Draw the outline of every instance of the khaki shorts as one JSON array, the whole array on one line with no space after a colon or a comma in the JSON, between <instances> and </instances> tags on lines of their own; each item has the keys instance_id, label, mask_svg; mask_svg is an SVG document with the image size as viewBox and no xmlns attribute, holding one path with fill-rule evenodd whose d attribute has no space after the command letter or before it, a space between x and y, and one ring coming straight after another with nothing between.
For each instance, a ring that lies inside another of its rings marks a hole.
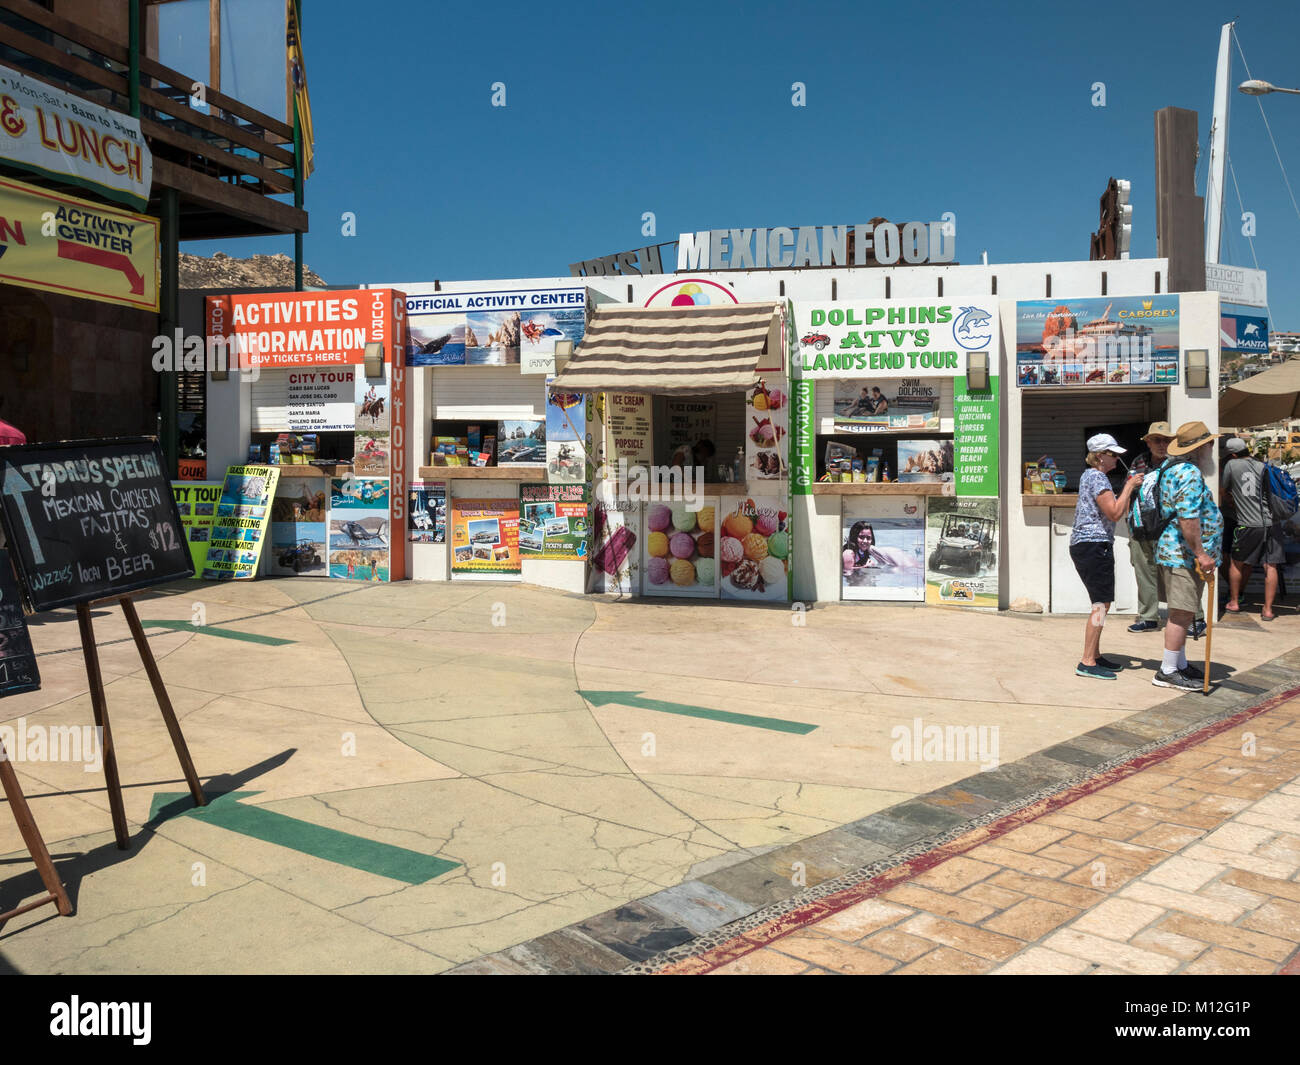
<instances>
[{"instance_id":1,"label":"khaki shorts","mask_svg":"<svg viewBox=\"0 0 1300 1065\"><path fill-rule=\"evenodd\" d=\"M1182 611L1195 614L1198 608L1205 582L1198 578L1192 570L1186 567L1159 567L1165 582L1166 600L1171 611Z\"/></svg>"}]
</instances>

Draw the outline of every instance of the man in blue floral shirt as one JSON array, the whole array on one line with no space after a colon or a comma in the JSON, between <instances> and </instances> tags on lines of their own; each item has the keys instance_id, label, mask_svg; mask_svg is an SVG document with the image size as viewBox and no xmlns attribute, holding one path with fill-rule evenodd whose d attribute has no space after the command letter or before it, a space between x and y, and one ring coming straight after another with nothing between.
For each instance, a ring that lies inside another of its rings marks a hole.
<instances>
[{"instance_id":1,"label":"man in blue floral shirt","mask_svg":"<svg viewBox=\"0 0 1300 1065\"><path fill-rule=\"evenodd\" d=\"M1155 560L1164 578L1169 608L1162 663L1153 680L1154 685L1189 691L1201 690L1205 674L1187 662L1185 651L1186 636L1198 606L1204 582L1196 571L1208 577L1219 566L1223 528L1222 517L1205 478L1214 472L1214 441L1220 434L1211 434L1206 424L1198 421L1180 425L1175 441L1169 445L1170 461L1160 474L1161 520L1167 523L1156 544ZM1216 609L1213 602L1206 609Z\"/></svg>"}]
</instances>

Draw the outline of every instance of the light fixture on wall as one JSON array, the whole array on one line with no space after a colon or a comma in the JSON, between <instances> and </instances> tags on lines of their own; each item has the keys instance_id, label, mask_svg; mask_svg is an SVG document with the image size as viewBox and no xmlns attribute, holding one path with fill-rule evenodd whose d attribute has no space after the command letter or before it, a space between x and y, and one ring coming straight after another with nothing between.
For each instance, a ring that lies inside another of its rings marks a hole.
<instances>
[{"instance_id":1,"label":"light fixture on wall","mask_svg":"<svg viewBox=\"0 0 1300 1065\"><path fill-rule=\"evenodd\" d=\"M364 373L367 378L380 378L384 376L384 368L385 352L383 343L378 341L366 343L364 351Z\"/></svg>"},{"instance_id":2,"label":"light fixture on wall","mask_svg":"<svg viewBox=\"0 0 1300 1065\"><path fill-rule=\"evenodd\" d=\"M212 370L210 373L210 380L217 382L227 381L229 377L229 371L228 370Z\"/></svg>"},{"instance_id":3,"label":"light fixture on wall","mask_svg":"<svg viewBox=\"0 0 1300 1065\"><path fill-rule=\"evenodd\" d=\"M968 392L983 392L989 389L989 376L988 351L967 352L966 378Z\"/></svg>"},{"instance_id":4,"label":"light fixture on wall","mask_svg":"<svg viewBox=\"0 0 1300 1065\"><path fill-rule=\"evenodd\" d=\"M567 359L572 355L574 343L571 339L562 339L555 342L554 354L557 361L561 359Z\"/></svg>"},{"instance_id":5,"label":"light fixture on wall","mask_svg":"<svg viewBox=\"0 0 1300 1065\"><path fill-rule=\"evenodd\" d=\"M1185 353L1185 367L1187 384L1188 388L1209 388L1209 372L1208 349L1187 349Z\"/></svg>"}]
</instances>

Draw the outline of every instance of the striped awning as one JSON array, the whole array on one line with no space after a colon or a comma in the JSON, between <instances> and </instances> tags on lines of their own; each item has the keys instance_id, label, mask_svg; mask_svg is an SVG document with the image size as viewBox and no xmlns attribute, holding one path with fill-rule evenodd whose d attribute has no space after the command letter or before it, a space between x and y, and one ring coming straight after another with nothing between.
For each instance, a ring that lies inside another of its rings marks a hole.
<instances>
[{"instance_id":1,"label":"striped awning","mask_svg":"<svg viewBox=\"0 0 1300 1065\"><path fill-rule=\"evenodd\" d=\"M779 304L734 304L714 307L642 309L619 305L599 307L594 311L580 343L551 387L559 391L643 393L684 396L744 390L752 386L757 362L770 344L780 343Z\"/></svg>"}]
</instances>

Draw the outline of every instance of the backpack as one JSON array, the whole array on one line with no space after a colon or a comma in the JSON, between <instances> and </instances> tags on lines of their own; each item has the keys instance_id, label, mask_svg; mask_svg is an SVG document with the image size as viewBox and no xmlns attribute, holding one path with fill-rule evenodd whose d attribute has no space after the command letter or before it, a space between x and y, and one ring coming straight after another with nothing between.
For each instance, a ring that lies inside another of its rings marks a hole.
<instances>
[{"instance_id":1,"label":"backpack","mask_svg":"<svg viewBox=\"0 0 1300 1065\"><path fill-rule=\"evenodd\" d=\"M1161 517L1162 505L1160 475L1175 466L1184 463L1170 463L1167 459L1165 463L1149 474L1132 499L1128 516L1132 539L1143 542L1156 542L1174 519L1173 514L1166 518ZM1146 491L1148 481L1152 482L1151 491Z\"/></svg>"},{"instance_id":2,"label":"backpack","mask_svg":"<svg viewBox=\"0 0 1300 1065\"><path fill-rule=\"evenodd\" d=\"M1265 463L1262 478L1263 497L1267 500L1268 510L1275 521L1286 521L1296 514L1298 505L1297 487L1294 481L1286 471L1269 463Z\"/></svg>"}]
</instances>

